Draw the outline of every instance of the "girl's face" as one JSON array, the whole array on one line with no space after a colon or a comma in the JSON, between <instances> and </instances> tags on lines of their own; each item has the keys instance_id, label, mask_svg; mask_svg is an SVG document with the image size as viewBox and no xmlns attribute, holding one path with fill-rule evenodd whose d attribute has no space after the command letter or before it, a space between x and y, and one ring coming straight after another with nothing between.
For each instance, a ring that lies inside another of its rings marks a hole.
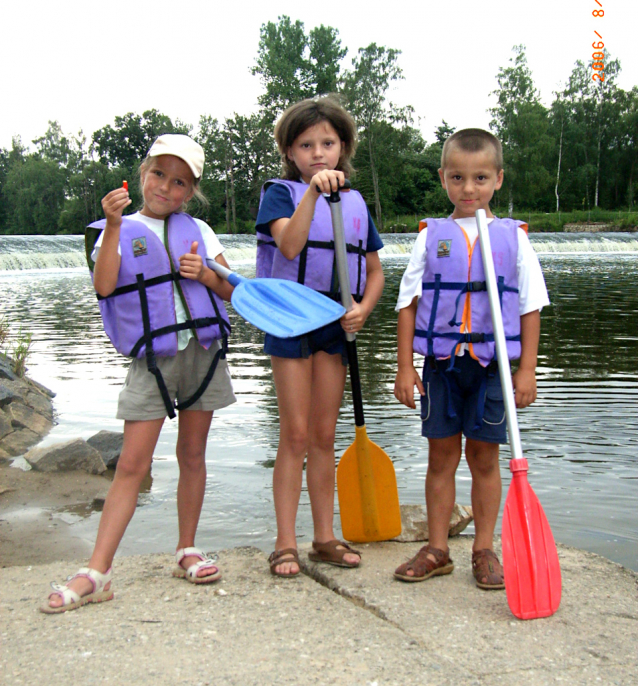
<instances>
[{"instance_id":1,"label":"girl's face","mask_svg":"<svg viewBox=\"0 0 638 686\"><path fill-rule=\"evenodd\" d=\"M142 188L144 204L141 214L156 219L164 219L174 212L179 211L184 203L192 198L194 190L194 178L188 165L181 159L172 155L161 155L152 158L150 166L142 175Z\"/></svg>"},{"instance_id":2,"label":"girl's face","mask_svg":"<svg viewBox=\"0 0 638 686\"><path fill-rule=\"evenodd\" d=\"M342 153L343 144L334 128L328 121L322 121L306 130L297 137L287 151L288 159L294 162L301 174L301 178L305 183L309 183L314 175L322 171L336 169Z\"/></svg>"}]
</instances>

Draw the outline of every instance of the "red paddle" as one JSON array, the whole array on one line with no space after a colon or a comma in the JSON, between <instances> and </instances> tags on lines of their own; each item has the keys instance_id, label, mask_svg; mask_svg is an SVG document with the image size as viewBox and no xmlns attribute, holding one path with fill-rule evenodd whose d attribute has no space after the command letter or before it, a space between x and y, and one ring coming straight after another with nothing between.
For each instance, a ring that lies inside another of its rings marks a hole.
<instances>
[{"instance_id":1,"label":"red paddle","mask_svg":"<svg viewBox=\"0 0 638 686\"><path fill-rule=\"evenodd\" d=\"M128 193L128 181L126 180L125 179L122 183L122 188L124 188Z\"/></svg>"},{"instance_id":2,"label":"red paddle","mask_svg":"<svg viewBox=\"0 0 638 686\"><path fill-rule=\"evenodd\" d=\"M558 609L561 597L561 575L557 551L553 536L540 502L527 481L528 462L523 456L508 358L501 310L485 211L479 209L476 214L483 263L492 317L497 357L506 413L507 425L512 457L510 464L512 479L506 500L503 518L502 531L503 563L507 598L509 606L514 615L521 619L529 619L550 616Z\"/></svg>"}]
</instances>

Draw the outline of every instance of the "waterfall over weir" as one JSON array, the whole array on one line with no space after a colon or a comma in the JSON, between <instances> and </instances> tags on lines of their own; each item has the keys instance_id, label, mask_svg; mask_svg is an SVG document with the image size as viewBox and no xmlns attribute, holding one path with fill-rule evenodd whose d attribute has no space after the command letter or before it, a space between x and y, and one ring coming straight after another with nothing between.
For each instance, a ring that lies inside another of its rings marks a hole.
<instances>
[{"instance_id":1,"label":"waterfall over weir","mask_svg":"<svg viewBox=\"0 0 638 686\"><path fill-rule=\"evenodd\" d=\"M0 271L11 271L82 268L86 266L83 236L24 236L0 235ZM532 233L529 238L538 254L638 253L638 233ZM225 256L231 265L255 263L256 237L252 235L219 235L221 242L226 247ZM393 258L408 257L417 234L381 234L385 246L380 252L380 258Z\"/></svg>"}]
</instances>

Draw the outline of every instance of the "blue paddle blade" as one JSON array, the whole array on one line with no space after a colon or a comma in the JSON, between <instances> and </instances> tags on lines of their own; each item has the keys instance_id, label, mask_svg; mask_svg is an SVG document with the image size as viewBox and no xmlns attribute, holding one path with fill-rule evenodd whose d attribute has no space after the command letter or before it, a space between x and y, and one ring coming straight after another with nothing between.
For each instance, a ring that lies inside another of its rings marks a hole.
<instances>
[{"instance_id":1,"label":"blue paddle blade","mask_svg":"<svg viewBox=\"0 0 638 686\"><path fill-rule=\"evenodd\" d=\"M231 303L240 316L262 331L281 338L288 338L302 335L339 319L345 314L345 309L338 303L316 291L296 282L281 279L269 278L242 279L232 292Z\"/></svg>"}]
</instances>

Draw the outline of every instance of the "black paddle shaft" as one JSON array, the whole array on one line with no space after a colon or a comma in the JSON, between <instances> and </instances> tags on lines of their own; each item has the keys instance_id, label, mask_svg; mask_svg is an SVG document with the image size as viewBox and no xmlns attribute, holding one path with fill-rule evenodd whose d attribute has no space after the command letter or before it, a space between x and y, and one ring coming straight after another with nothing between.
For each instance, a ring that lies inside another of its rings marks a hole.
<instances>
[{"instance_id":1,"label":"black paddle shaft","mask_svg":"<svg viewBox=\"0 0 638 686\"><path fill-rule=\"evenodd\" d=\"M330 206L335 246L335 255L342 305L349 312L352 308L352 302L346 248L340 193L333 190L329 195L324 195ZM355 421L357 427L365 426L356 342L356 335L346 332L346 349L350 369L350 373ZM347 179L342 188L350 189L350 183Z\"/></svg>"}]
</instances>

